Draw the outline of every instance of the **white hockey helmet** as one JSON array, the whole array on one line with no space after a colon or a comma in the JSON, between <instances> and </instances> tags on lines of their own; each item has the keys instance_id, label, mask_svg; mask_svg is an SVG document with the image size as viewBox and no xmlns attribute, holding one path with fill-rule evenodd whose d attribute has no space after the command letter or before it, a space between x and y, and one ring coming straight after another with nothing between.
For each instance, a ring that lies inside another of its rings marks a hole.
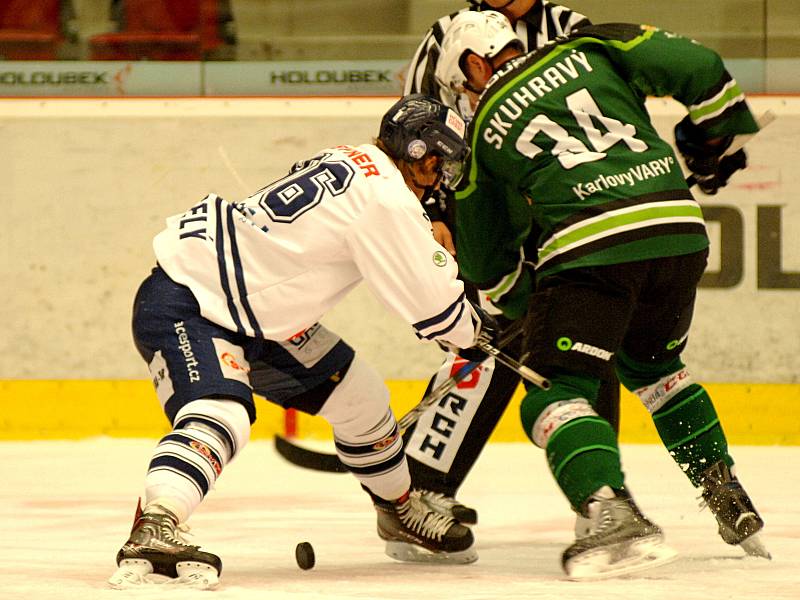
<instances>
[{"instance_id":1,"label":"white hockey helmet","mask_svg":"<svg viewBox=\"0 0 800 600\"><path fill-rule=\"evenodd\" d=\"M479 11L467 10L456 15L447 29L441 43L441 53L438 59L434 75L440 86L450 94L452 101L458 98L464 91L467 79L462 69L462 59L465 53L469 51L489 60L510 44L516 44L523 48L522 43L517 37L508 19L497 11Z\"/></svg>"}]
</instances>

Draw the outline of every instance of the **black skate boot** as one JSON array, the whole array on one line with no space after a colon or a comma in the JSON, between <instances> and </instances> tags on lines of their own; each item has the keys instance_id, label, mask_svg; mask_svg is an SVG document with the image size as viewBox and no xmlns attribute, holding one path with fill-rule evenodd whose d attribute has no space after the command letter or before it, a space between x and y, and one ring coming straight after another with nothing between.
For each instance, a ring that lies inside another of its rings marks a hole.
<instances>
[{"instance_id":1,"label":"black skate boot","mask_svg":"<svg viewBox=\"0 0 800 600\"><path fill-rule=\"evenodd\" d=\"M452 517L464 525L476 525L478 518L476 510L461 503L453 497L440 492L419 488L420 496L423 502L432 510L446 516Z\"/></svg>"},{"instance_id":2,"label":"black skate boot","mask_svg":"<svg viewBox=\"0 0 800 600\"><path fill-rule=\"evenodd\" d=\"M140 502L137 509L130 537L117 554L116 560L119 568L109 580L111 586L118 589L137 586L149 582L145 577L152 574L169 577L174 582L197 588L211 588L217 585L222 566L220 558L213 554L199 550L199 547L185 543L181 537L177 519L170 511L159 506L150 508L143 513Z\"/></svg>"},{"instance_id":3,"label":"black skate boot","mask_svg":"<svg viewBox=\"0 0 800 600\"><path fill-rule=\"evenodd\" d=\"M413 490L395 502L383 500L372 495L377 514L377 533L386 543L386 554L396 560L409 562L470 563L477 560L477 554L472 547L474 539L470 530L452 517L441 514L433 510L423 501L419 490Z\"/></svg>"},{"instance_id":4,"label":"black skate boot","mask_svg":"<svg viewBox=\"0 0 800 600\"><path fill-rule=\"evenodd\" d=\"M771 555L766 549L757 534L763 528L764 523L743 487L724 461L720 460L705 471L702 480L702 499L712 512L717 520L719 534L727 544L740 545L747 554L771 559Z\"/></svg>"},{"instance_id":5,"label":"black skate boot","mask_svg":"<svg viewBox=\"0 0 800 600\"><path fill-rule=\"evenodd\" d=\"M562 559L562 568L571 579L584 579L613 577L662 565L674 559L676 555L675 551L665 545L662 530L643 515L626 490L613 490L605 485L588 500L582 512L591 523L583 536L578 535L576 541L563 552Z\"/></svg>"}]
</instances>

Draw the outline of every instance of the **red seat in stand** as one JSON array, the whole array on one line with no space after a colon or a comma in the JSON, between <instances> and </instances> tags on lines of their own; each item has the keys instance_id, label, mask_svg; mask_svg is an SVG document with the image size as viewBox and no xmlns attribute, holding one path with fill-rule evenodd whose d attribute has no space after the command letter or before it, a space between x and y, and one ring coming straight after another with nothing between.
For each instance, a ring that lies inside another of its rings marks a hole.
<instances>
[{"instance_id":1,"label":"red seat in stand","mask_svg":"<svg viewBox=\"0 0 800 600\"><path fill-rule=\"evenodd\" d=\"M60 0L0 0L0 59L11 60L56 60L58 48L62 41L60 30Z\"/></svg>"},{"instance_id":2,"label":"red seat in stand","mask_svg":"<svg viewBox=\"0 0 800 600\"><path fill-rule=\"evenodd\" d=\"M89 41L89 52L91 60L201 60L203 56L202 21L202 10L203 0L124 0L122 8L123 14L123 31L95 35Z\"/></svg>"}]
</instances>

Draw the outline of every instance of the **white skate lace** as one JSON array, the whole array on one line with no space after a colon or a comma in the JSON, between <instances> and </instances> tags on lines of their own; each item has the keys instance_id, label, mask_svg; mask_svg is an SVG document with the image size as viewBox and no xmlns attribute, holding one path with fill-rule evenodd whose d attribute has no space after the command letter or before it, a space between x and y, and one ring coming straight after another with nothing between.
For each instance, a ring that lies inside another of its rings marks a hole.
<instances>
[{"instance_id":1,"label":"white skate lace","mask_svg":"<svg viewBox=\"0 0 800 600\"><path fill-rule=\"evenodd\" d=\"M601 534L614 525L614 509L616 505L623 501L617 498L598 498L591 503L589 507L590 530L587 537Z\"/></svg>"},{"instance_id":2,"label":"white skate lace","mask_svg":"<svg viewBox=\"0 0 800 600\"><path fill-rule=\"evenodd\" d=\"M174 544L191 548L196 548L199 546L189 543L185 536L191 536L190 527L185 524L175 524L169 515L155 513L142 515L143 517L155 520L158 524L159 533L162 540Z\"/></svg>"},{"instance_id":3,"label":"white skate lace","mask_svg":"<svg viewBox=\"0 0 800 600\"><path fill-rule=\"evenodd\" d=\"M612 525L614 521L612 514L612 510L611 501L606 501L600 508L600 513L598 516L598 522L591 532L593 534L600 534Z\"/></svg>"},{"instance_id":4,"label":"white skate lace","mask_svg":"<svg viewBox=\"0 0 800 600\"><path fill-rule=\"evenodd\" d=\"M430 510L421 498L422 492L415 490L410 493L406 502L398 507L398 513L403 524L414 532L426 537L441 540L455 522L453 518Z\"/></svg>"},{"instance_id":5,"label":"white skate lace","mask_svg":"<svg viewBox=\"0 0 800 600\"><path fill-rule=\"evenodd\" d=\"M434 492L430 490L419 490L422 500L432 508L436 508L437 507L444 510L450 510L454 507L460 505L458 501L451 497L439 492Z\"/></svg>"},{"instance_id":6,"label":"white skate lace","mask_svg":"<svg viewBox=\"0 0 800 600\"><path fill-rule=\"evenodd\" d=\"M176 525L174 532L173 539L175 542L185 546L191 546L196 547L195 545L190 543L187 537L192 537L193 535L188 525L183 523Z\"/></svg>"}]
</instances>

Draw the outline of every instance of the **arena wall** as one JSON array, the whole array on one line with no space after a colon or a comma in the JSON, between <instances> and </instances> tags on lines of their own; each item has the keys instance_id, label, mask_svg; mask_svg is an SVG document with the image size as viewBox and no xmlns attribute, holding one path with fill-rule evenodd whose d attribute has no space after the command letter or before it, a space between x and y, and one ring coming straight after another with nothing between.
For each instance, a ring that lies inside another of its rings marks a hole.
<instances>
[{"instance_id":1,"label":"arena wall","mask_svg":"<svg viewBox=\"0 0 800 600\"><path fill-rule=\"evenodd\" d=\"M168 215L180 212L210 191L235 200L284 174L291 163L331 144L366 142L375 135L380 117L391 98L199 99L148 99L0 99L2 206L6 224L0 244L3 289L0 293L0 402L0 439L71 438L98 435L157 435L166 425L146 379L147 369L134 350L130 333L130 309L135 289L154 263L150 242ZM713 242L710 270L699 293L694 326L686 358L696 378L711 386L728 432L739 443L800 443L800 241L800 204L796 197L800 182L800 97L761 96L750 99L754 113L772 110L779 118L748 143L751 167L716 197L701 197ZM362 285L323 321L356 347L387 378L399 413L415 403L441 357L437 347L420 345L408 326L384 310ZM623 440L652 442L654 434L643 409L627 395L623 409ZM651 100L648 105L660 131L671 140L671 127L683 113L673 101ZM283 412L262 401L257 433L266 436L283 428ZM522 440L515 409L510 409L494 438L498 440ZM325 437L328 430L314 419L301 420L300 431Z\"/></svg>"}]
</instances>

